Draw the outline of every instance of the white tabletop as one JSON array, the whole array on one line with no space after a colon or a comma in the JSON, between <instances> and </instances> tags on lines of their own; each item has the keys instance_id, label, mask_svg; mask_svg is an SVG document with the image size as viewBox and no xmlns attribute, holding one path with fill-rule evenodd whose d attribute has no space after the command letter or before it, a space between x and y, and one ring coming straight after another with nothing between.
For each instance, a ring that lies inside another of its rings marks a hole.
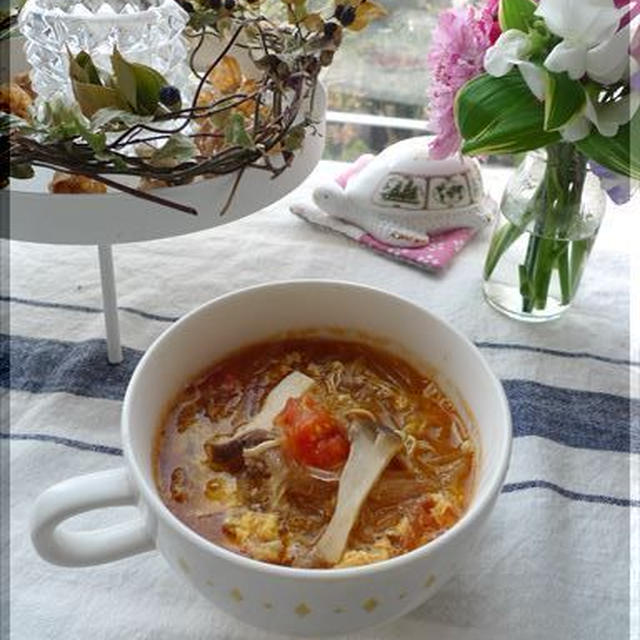
<instances>
[{"instance_id":1,"label":"white tabletop","mask_svg":"<svg viewBox=\"0 0 640 640\"><path fill-rule=\"evenodd\" d=\"M630 407L640 415L638 399L630 401L630 371L640 375L639 355L630 353L630 262L640 231L636 203L608 212L575 305L562 320L533 327L508 320L490 309L481 298L480 273L489 234L478 237L459 255L446 273L432 276L371 253L341 237L319 231L292 215L284 202L233 224L183 237L114 247L125 360L121 366L106 365L96 248L10 243L11 289L3 298L10 313L10 336L1 336L11 355L11 376L3 369L0 383L11 392L11 435L1 434L10 445L11 471L11 639L16 640L174 640L276 638L243 625L212 606L173 575L157 552L91 569L66 569L48 565L37 556L28 538L28 521L34 498L50 484L78 474L122 465L118 417L126 382L142 352L176 318L212 297L249 285L279 279L314 277L343 279L375 285L412 299L452 322L476 342L505 385L514 414L515 443L508 481L474 559L428 603L400 620L352 637L365 639L514 640L620 640L629 637L630 611L638 607L638 589L630 593L630 552L638 553L638 538L630 538L630 523L640 520L639 457L640 433L630 436ZM324 162L291 200L305 197L310 185L339 168ZM78 519L77 527L120 520L125 509ZM491 192L498 196L508 173L496 170L484 172ZM637 475L630 487L631 463Z\"/></svg>"}]
</instances>

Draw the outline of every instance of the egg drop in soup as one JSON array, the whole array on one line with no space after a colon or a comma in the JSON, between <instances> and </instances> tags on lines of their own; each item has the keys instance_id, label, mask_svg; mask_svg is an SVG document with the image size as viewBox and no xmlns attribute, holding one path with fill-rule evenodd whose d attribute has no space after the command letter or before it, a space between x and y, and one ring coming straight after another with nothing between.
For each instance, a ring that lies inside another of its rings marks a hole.
<instances>
[{"instance_id":1,"label":"egg drop in soup","mask_svg":"<svg viewBox=\"0 0 640 640\"><path fill-rule=\"evenodd\" d=\"M434 380L404 360L366 342L313 337L299 337L261 342L230 354L188 385L175 400L159 428L154 451L154 473L162 500L175 516L209 541L256 560L295 567L338 568L369 564L403 554L435 539L460 519L470 501L476 452L468 425Z\"/></svg>"}]
</instances>

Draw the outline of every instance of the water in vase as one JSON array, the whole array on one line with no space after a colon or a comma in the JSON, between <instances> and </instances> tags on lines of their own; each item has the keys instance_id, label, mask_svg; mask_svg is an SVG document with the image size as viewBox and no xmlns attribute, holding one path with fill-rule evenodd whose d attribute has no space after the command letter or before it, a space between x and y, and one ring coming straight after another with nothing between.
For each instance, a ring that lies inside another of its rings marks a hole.
<instances>
[{"instance_id":1,"label":"water in vase","mask_svg":"<svg viewBox=\"0 0 640 640\"><path fill-rule=\"evenodd\" d=\"M530 152L514 173L504 192L500 207L500 215L496 222L484 266L484 295L490 305L511 317L532 322L540 322L558 317L569 307L575 296L605 211L605 198L598 179L587 167L585 159L569 145L560 144L541 152Z\"/></svg>"},{"instance_id":2,"label":"water in vase","mask_svg":"<svg viewBox=\"0 0 640 640\"><path fill-rule=\"evenodd\" d=\"M538 235L531 231L524 231L520 236L501 257L490 277L484 280L484 293L489 304L509 316L531 322L540 322L559 317L570 306L580 283L588 257L596 239L597 229L592 235L577 239L553 239L553 247L549 246L545 256L536 255L537 260L544 259L553 262L553 267L549 270L538 269L534 264L527 265L527 254L531 252L530 247L543 245L549 239Z\"/></svg>"}]
</instances>

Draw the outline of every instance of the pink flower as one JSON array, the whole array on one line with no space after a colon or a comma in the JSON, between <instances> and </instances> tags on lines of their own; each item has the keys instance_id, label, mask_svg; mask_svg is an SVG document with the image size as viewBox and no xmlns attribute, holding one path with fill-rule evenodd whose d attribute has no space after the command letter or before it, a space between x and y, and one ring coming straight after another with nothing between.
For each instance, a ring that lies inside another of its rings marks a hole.
<instances>
[{"instance_id":1,"label":"pink flower","mask_svg":"<svg viewBox=\"0 0 640 640\"><path fill-rule=\"evenodd\" d=\"M640 0L615 0L616 7L622 7L629 6L629 12L623 18L621 22L621 28L627 25L640 14ZM630 46L629 50L630 54L635 60L636 63L640 65L640 26L630 35ZM636 71L631 75L630 82L630 86L632 90L640 92L640 71Z\"/></svg>"},{"instance_id":2,"label":"pink flower","mask_svg":"<svg viewBox=\"0 0 640 640\"><path fill-rule=\"evenodd\" d=\"M492 26L490 32L490 41L491 45L495 44L502 32L499 22L499 18L498 17L500 0L487 0L487 3L482 11L483 17L484 18L492 21Z\"/></svg>"},{"instance_id":3,"label":"pink flower","mask_svg":"<svg viewBox=\"0 0 640 640\"><path fill-rule=\"evenodd\" d=\"M640 15L640 0L614 0L615 6L619 8L625 7L629 6L629 11L622 19L620 26L623 27L630 23L636 16Z\"/></svg>"},{"instance_id":4,"label":"pink flower","mask_svg":"<svg viewBox=\"0 0 640 640\"><path fill-rule=\"evenodd\" d=\"M454 110L455 97L462 86L469 80L483 72L483 61L486 50L491 46L498 1L490 0L482 10L470 6L446 11L441 14L438 24L434 31L427 61L432 74L431 84L428 94L430 105L430 129L437 135L430 145L431 156L436 159L443 159L457 152L461 144L461 137L456 125Z\"/></svg>"}]
</instances>

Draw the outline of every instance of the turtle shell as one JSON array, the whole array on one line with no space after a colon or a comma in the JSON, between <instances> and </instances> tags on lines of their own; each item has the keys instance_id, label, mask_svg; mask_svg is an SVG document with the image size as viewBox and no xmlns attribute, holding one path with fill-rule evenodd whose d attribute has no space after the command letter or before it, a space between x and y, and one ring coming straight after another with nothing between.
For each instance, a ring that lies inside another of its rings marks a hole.
<instances>
[{"instance_id":1,"label":"turtle shell","mask_svg":"<svg viewBox=\"0 0 640 640\"><path fill-rule=\"evenodd\" d=\"M429 157L429 137L424 136L404 140L389 147L377 156L360 172L348 182L345 193L356 205L369 208L376 207L429 211L438 211L467 208L481 203L484 193L478 163L473 159L453 157L443 160L434 160Z\"/></svg>"}]
</instances>

